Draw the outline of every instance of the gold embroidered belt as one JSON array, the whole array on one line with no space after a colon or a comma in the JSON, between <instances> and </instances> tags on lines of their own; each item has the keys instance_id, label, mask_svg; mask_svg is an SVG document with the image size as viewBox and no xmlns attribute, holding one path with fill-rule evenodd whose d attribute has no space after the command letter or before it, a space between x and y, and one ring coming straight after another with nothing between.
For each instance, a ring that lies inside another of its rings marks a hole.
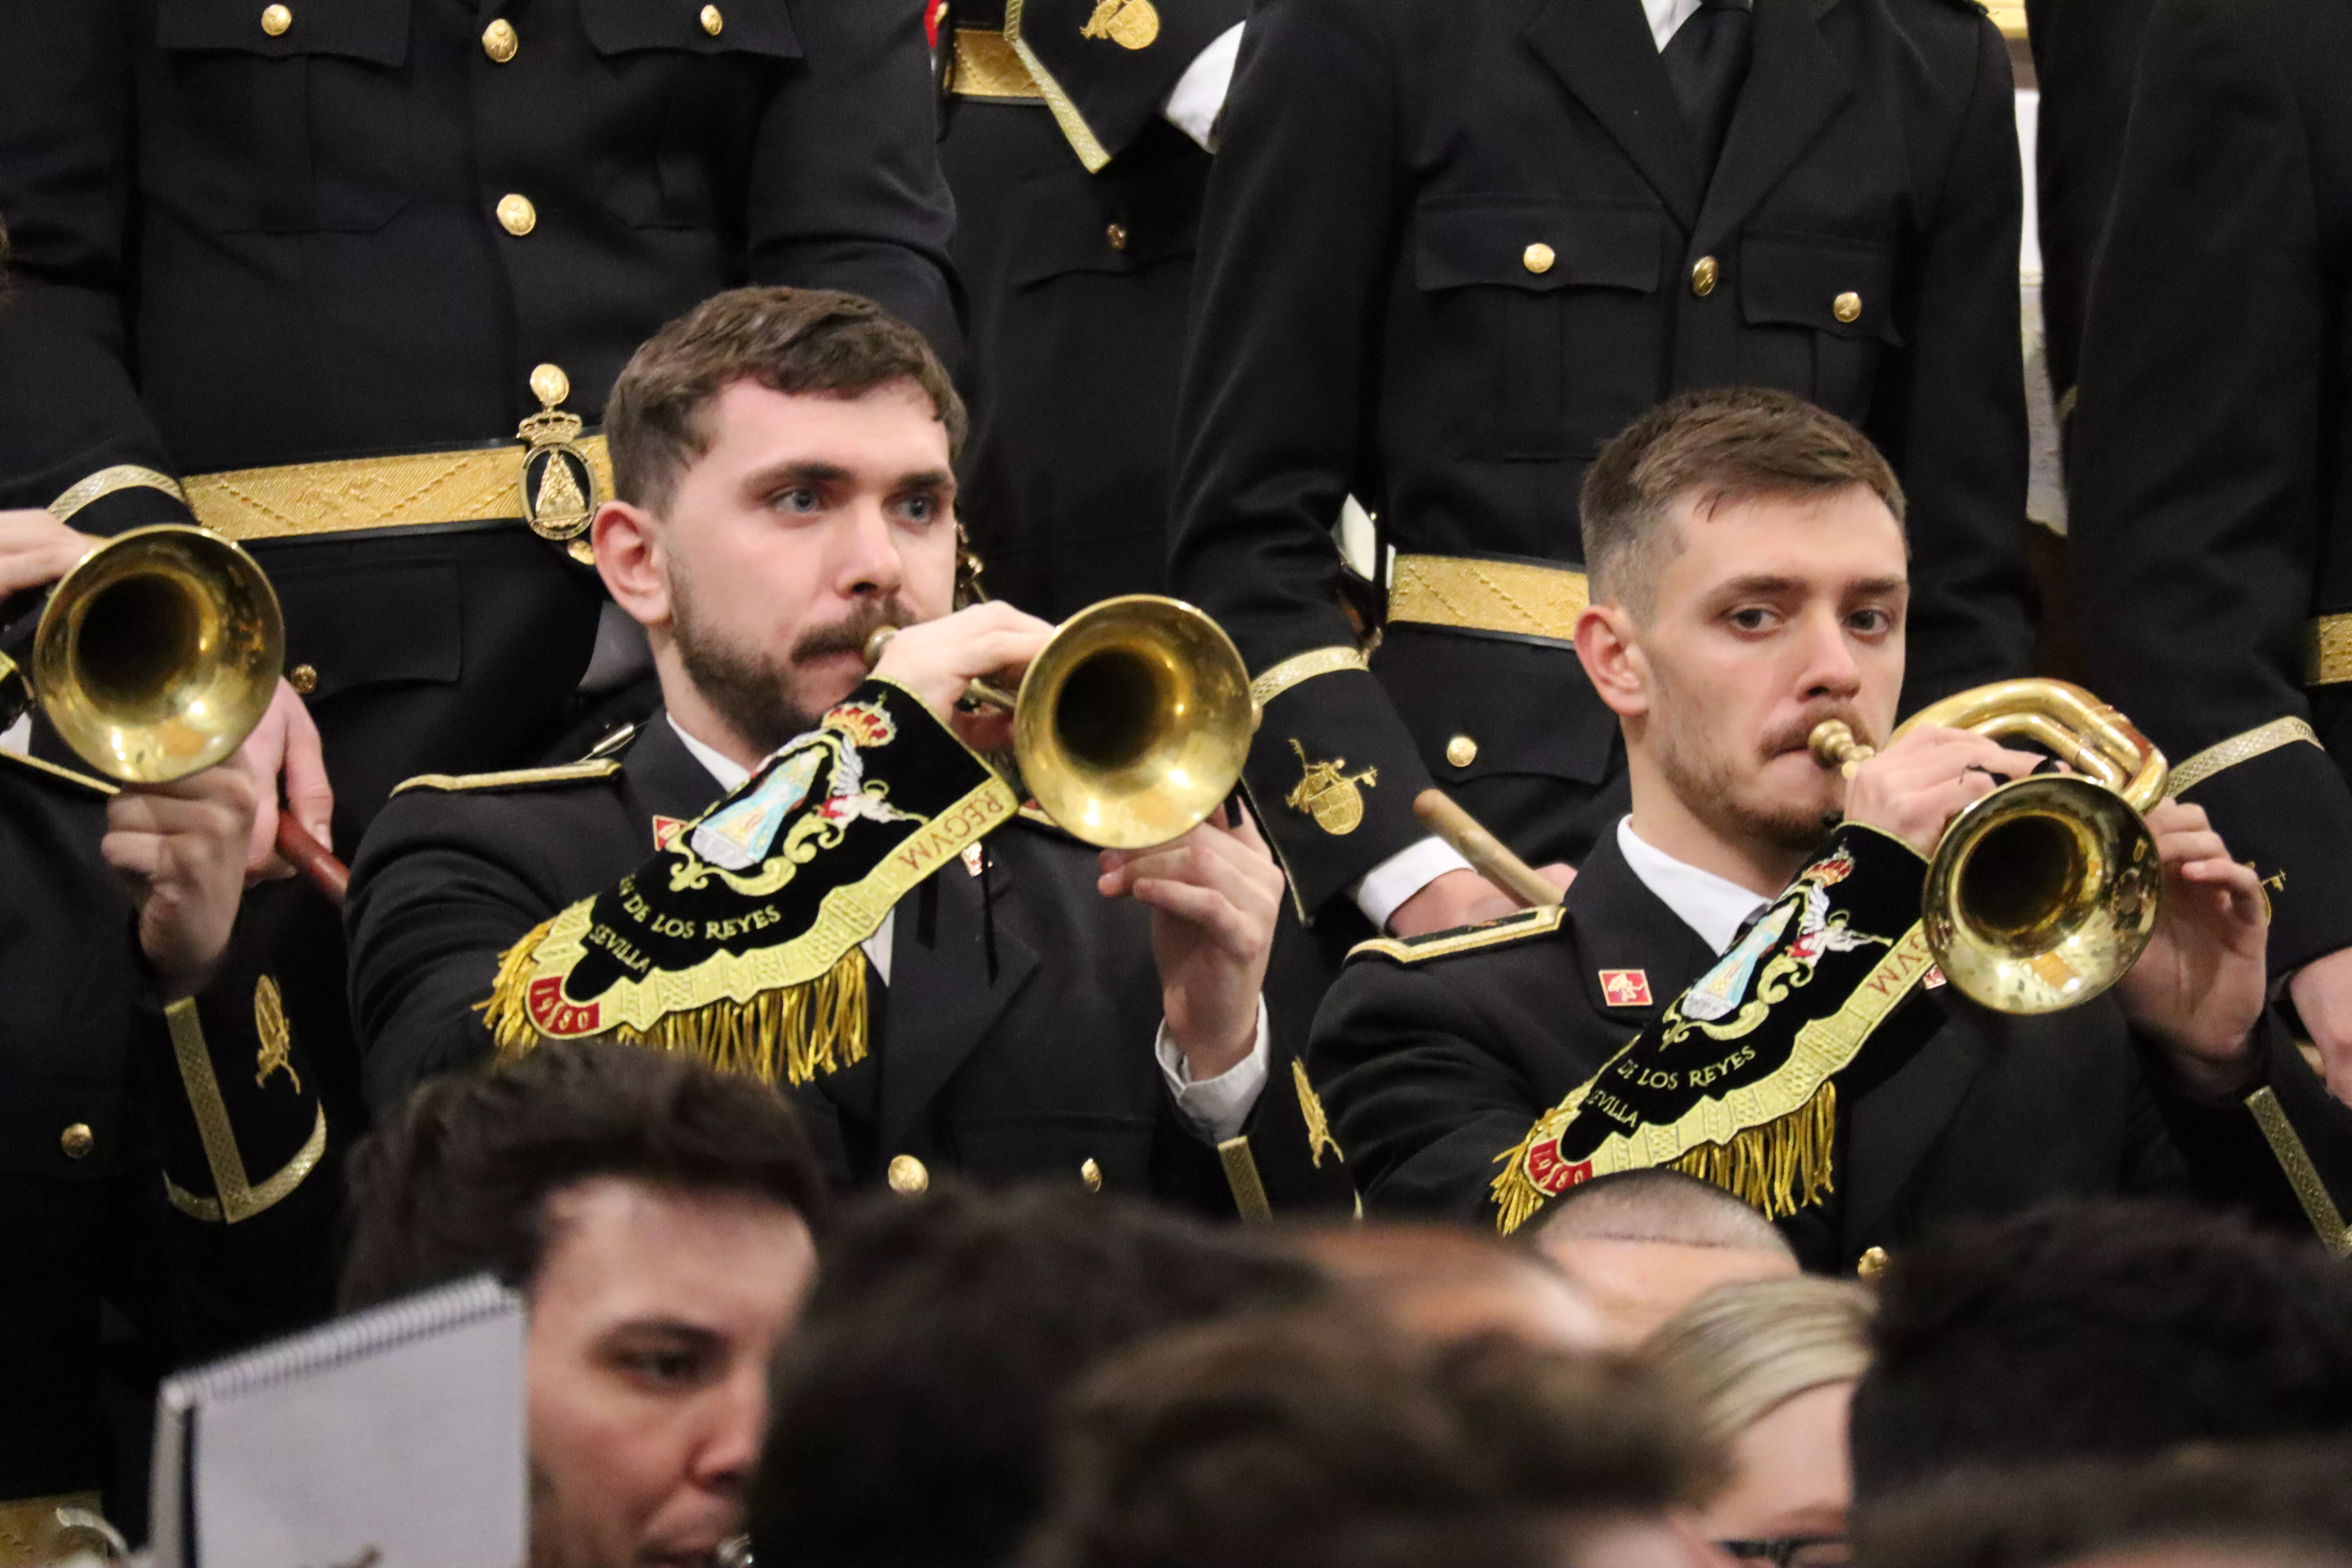
<instances>
[{"instance_id":1,"label":"gold embroidered belt","mask_svg":"<svg viewBox=\"0 0 2352 1568\"><path fill-rule=\"evenodd\" d=\"M193 476L182 481L188 503L198 522L237 542L334 534L362 530L526 519L520 476L526 447L517 446L306 463ZM613 495L611 467L604 437L596 435L575 443L593 468L601 495Z\"/></svg>"},{"instance_id":2,"label":"gold embroidered belt","mask_svg":"<svg viewBox=\"0 0 2352 1568\"><path fill-rule=\"evenodd\" d=\"M79 1538L90 1532L58 1518L61 1508L97 1515L101 1505L99 1493L92 1491L0 1501L0 1568L27 1568L59 1562L78 1549L85 1549L93 1543ZM16 1353L34 1353L31 1347L20 1346Z\"/></svg>"},{"instance_id":3,"label":"gold embroidered belt","mask_svg":"<svg viewBox=\"0 0 2352 1568\"><path fill-rule=\"evenodd\" d=\"M1387 621L1523 636L1566 643L1573 641L1575 622L1590 603L1587 578L1581 570L1538 563L1401 553L1394 561L1388 599Z\"/></svg>"},{"instance_id":4,"label":"gold embroidered belt","mask_svg":"<svg viewBox=\"0 0 2352 1568\"><path fill-rule=\"evenodd\" d=\"M2310 624L2307 643L2306 684L2314 686L2352 681L2352 612L2316 616Z\"/></svg>"},{"instance_id":5,"label":"gold embroidered belt","mask_svg":"<svg viewBox=\"0 0 2352 1568\"><path fill-rule=\"evenodd\" d=\"M1013 44L1000 31L979 28L957 28L946 87L948 92L970 98L1044 102L1047 95Z\"/></svg>"}]
</instances>

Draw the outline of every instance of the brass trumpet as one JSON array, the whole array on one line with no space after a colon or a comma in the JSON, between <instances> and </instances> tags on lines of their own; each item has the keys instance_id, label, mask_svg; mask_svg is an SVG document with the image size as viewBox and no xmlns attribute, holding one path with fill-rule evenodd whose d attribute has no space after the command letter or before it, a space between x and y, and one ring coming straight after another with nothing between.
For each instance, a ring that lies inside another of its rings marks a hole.
<instances>
[{"instance_id":1,"label":"brass trumpet","mask_svg":"<svg viewBox=\"0 0 2352 1568\"><path fill-rule=\"evenodd\" d=\"M235 752L268 711L284 664L284 633L278 596L258 566L236 544L199 527L163 525L123 532L91 551L54 584L34 632L27 670L0 653L0 729L11 724L36 701L67 745L104 776L130 784L166 784L215 765ZM339 904L349 875L328 851L281 811L277 847Z\"/></svg>"},{"instance_id":2,"label":"brass trumpet","mask_svg":"<svg viewBox=\"0 0 2352 1568\"><path fill-rule=\"evenodd\" d=\"M2033 679L1997 682L1959 693L1923 709L1895 731L1894 740L1927 725L2033 741L2076 771L2072 774L2036 774L2005 783L1954 816L1931 858L1922 915L1927 942L1945 976L1965 995L1996 1011L2024 1016L2063 1010L2093 999L2129 971L2147 944L2158 912L2163 880L2153 835L2141 815L2161 800L2169 771L2164 755L2117 712L2084 689L2062 680ZM1846 771L1875 753L1841 721L1830 719L1812 730L1808 743L1818 763Z\"/></svg>"},{"instance_id":3,"label":"brass trumpet","mask_svg":"<svg viewBox=\"0 0 2352 1568\"><path fill-rule=\"evenodd\" d=\"M1142 848L1179 837L1217 810L1237 784L1260 717L1245 667L1229 637L1207 614L1181 601L1150 594L1100 600L1063 622L1026 669L1016 693L975 679L965 700L1013 714L1016 754L1024 782L1048 816L1072 836L1104 848ZM870 638L864 652L869 667L877 662L896 628L885 627Z\"/></svg>"}]
</instances>

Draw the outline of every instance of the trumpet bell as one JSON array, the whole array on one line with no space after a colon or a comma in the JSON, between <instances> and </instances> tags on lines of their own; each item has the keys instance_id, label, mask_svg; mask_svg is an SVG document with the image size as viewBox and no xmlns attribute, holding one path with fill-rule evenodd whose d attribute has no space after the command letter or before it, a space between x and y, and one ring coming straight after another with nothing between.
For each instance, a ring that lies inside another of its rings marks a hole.
<instances>
[{"instance_id":1,"label":"trumpet bell","mask_svg":"<svg viewBox=\"0 0 2352 1568\"><path fill-rule=\"evenodd\" d=\"M265 575L243 550L219 536L194 527L165 525L125 532L94 550L56 584L37 627L30 659L30 686L63 742L99 771L125 783L166 783L216 764L236 751L269 707L283 664L284 635L278 602Z\"/></svg>"},{"instance_id":2,"label":"trumpet bell","mask_svg":"<svg viewBox=\"0 0 2352 1568\"><path fill-rule=\"evenodd\" d=\"M2134 806L2114 789L2084 777L2041 774L2012 781L1968 805L1953 819L1931 862L1923 911L1926 938L1946 976L1963 994L1995 1011L2034 1016L2071 1008L2095 998L2131 969L2150 940L2159 908L2162 874L2152 832Z\"/></svg>"},{"instance_id":3,"label":"trumpet bell","mask_svg":"<svg viewBox=\"0 0 2352 1568\"><path fill-rule=\"evenodd\" d=\"M1015 747L1025 782L1042 808L1066 830L1087 842L1110 848L1144 848L1181 836L1217 810L1239 779L1258 721L1246 668L1227 635L1205 614L1181 600L1137 594L1100 601L1065 621L1032 662L1021 684L1014 710Z\"/></svg>"}]
</instances>

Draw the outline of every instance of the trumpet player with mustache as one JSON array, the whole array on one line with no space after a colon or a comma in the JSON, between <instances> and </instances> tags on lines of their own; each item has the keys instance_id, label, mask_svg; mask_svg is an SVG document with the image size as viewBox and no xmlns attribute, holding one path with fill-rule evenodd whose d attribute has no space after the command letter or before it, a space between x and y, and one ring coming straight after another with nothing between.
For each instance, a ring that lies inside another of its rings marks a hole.
<instances>
[{"instance_id":1,"label":"trumpet player with mustache","mask_svg":"<svg viewBox=\"0 0 2352 1568\"><path fill-rule=\"evenodd\" d=\"M2045 759L1968 731L1921 727L1887 744L1904 678L1908 581L1902 492L1887 463L1853 426L1786 394L1738 389L1680 395L1644 416L1604 448L1584 485L1582 523L1594 598L1576 627L1580 659L1622 726L1633 806L1585 864L1563 905L1447 934L1360 946L1318 1016L1309 1066L1367 1208L1441 1211L1517 1229L1577 1183L1615 1171L1669 1163L1727 1188L1778 1221L1809 1268L1849 1270L1953 1215L2005 1211L2051 1195L2113 1191L2180 1193L2306 1224L2283 1161L2313 1160L2340 1183L2352 1149L2319 1084L2266 1016L2263 892L2196 807L2166 801L2148 812L2161 902L2145 953L2104 997L2038 1017L1994 1012L1960 995L1927 952L1920 919L1928 860L1956 813ZM1885 749L1845 773L1817 761L1808 742L1829 718Z\"/></svg>"},{"instance_id":2,"label":"trumpet player with mustache","mask_svg":"<svg viewBox=\"0 0 2352 1568\"><path fill-rule=\"evenodd\" d=\"M606 424L619 492L593 523L597 565L616 602L649 631L664 708L577 763L526 773L411 780L371 827L353 866L352 994L370 1098L386 1114L425 1078L559 1039L606 1035L756 1074L802 1106L835 1182L918 1191L950 1170L989 1182L1045 1180L1151 1195L1226 1215L1251 1200L1235 1142L1261 1150L1259 1180L1278 1202L1310 1173L1288 1045L1271 1037L1260 994L1285 887L1250 816L1215 816L1167 845L1098 853L1035 817L982 756L1008 742L1006 717L958 709L971 680L1017 676L1054 628L1004 604L956 606L955 455L964 416L943 368L918 333L866 300L824 291L755 288L716 296L643 345L617 382ZM884 627L899 628L869 673L866 645Z\"/></svg>"}]
</instances>

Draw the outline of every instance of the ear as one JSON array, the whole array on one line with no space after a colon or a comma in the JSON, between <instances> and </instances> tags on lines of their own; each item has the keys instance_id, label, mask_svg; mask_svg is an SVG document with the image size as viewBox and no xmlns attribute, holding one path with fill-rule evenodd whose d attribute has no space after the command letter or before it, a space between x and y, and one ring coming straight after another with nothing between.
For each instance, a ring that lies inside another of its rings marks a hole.
<instances>
[{"instance_id":1,"label":"ear","mask_svg":"<svg viewBox=\"0 0 2352 1568\"><path fill-rule=\"evenodd\" d=\"M1644 714L1649 710L1647 663L1638 641L1638 625L1629 612L1616 604L1593 605L1580 614L1574 630L1576 651L1597 693L1607 707L1622 719Z\"/></svg>"},{"instance_id":2,"label":"ear","mask_svg":"<svg viewBox=\"0 0 2352 1568\"><path fill-rule=\"evenodd\" d=\"M670 595L657 525L651 512L631 503L615 500L604 502L592 521L590 535L599 574L617 605L635 620L650 628L667 626L671 613Z\"/></svg>"}]
</instances>

